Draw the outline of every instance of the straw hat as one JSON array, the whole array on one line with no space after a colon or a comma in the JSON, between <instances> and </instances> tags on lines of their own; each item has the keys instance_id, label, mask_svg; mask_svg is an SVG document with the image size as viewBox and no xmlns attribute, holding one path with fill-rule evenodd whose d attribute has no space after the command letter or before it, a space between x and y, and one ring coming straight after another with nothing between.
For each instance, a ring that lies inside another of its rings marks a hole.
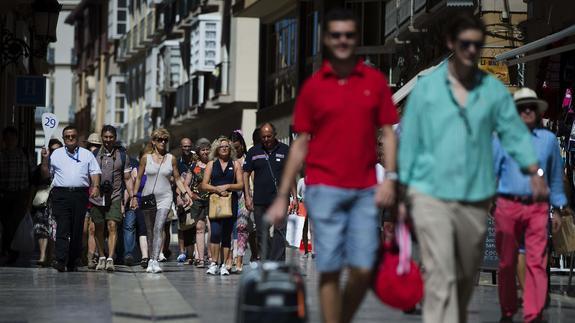
<instances>
[{"instance_id":1,"label":"straw hat","mask_svg":"<svg viewBox=\"0 0 575 323\"><path fill-rule=\"evenodd\" d=\"M95 133L91 133L93 134L90 134L87 140L88 143L94 145L102 145L101 139L99 134Z\"/></svg>"},{"instance_id":2,"label":"straw hat","mask_svg":"<svg viewBox=\"0 0 575 323\"><path fill-rule=\"evenodd\" d=\"M515 102L518 107L521 105L533 105L537 106L538 114L542 115L546 111L548 107L548 103L538 98L536 92L531 89L524 87L515 92L513 97Z\"/></svg>"}]
</instances>

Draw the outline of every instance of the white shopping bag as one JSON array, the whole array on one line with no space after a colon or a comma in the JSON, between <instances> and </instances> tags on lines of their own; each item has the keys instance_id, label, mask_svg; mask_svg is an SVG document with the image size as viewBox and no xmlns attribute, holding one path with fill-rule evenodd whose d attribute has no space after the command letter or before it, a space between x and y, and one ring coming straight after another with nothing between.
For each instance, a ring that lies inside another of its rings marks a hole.
<instances>
[{"instance_id":1,"label":"white shopping bag","mask_svg":"<svg viewBox=\"0 0 575 323\"><path fill-rule=\"evenodd\" d=\"M287 232L286 239L290 246L294 247L299 248L302 239L303 233L303 229L305 222L305 217L293 213L289 215L287 226Z\"/></svg>"}]
</instances>

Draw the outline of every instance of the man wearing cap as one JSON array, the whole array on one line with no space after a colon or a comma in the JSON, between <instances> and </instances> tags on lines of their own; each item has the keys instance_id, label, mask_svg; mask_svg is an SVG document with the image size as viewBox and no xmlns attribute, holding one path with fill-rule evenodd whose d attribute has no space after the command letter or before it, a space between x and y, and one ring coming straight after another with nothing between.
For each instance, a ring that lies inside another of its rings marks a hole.
<instances>
[{"instance_id":1,"label":"man wearing cap","mask_svg":"<svg viewBox=\"0 0 575 323\"><path fill-rule=\"evenodd\" d=\"M512 322L512 318L517 310L516 266L519 245L523 237L526 253L526 273L523 297L523 314L525 322L542 322L542 312L546 301L548 277L546 273L547 255L546 251L548 214L551 213L554 232L559 229L560 217L557 213L561 211L567 203L563 185L563 162L556 136L548 130L539 128L541 118L547 107L547 103L539 99L533 89L523 88L515 93L514 98L520 117L529 129L540 167L540 176L544 176L550 192L548 201L533 201L530 183L530 176L523 173L518 165L503 148L498 138L494 138L493 145L495 172L498 179L496 209L495 214L496 246L499 257L499 295L502 314L501 322ZM548 212L550 204L553 212Z\"/></svg>"}]
</instances>

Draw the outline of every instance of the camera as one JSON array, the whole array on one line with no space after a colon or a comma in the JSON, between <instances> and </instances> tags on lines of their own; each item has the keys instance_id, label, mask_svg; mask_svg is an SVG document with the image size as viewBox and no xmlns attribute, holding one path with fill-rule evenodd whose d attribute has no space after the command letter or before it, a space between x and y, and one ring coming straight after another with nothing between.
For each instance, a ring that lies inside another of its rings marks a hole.
<instances>
[{"instance_id":1,"label":"camera","mask_svg":"<svg viewBox=\"0 0 575 323\"><path fill-rule=\"evenodd\" d=\"M109 182L111 181L103 181L105 182L101 183L100 188L101 193L105 194L109 194L112 193L113 189L113 185Z\"/></svg>"}]
</instances>

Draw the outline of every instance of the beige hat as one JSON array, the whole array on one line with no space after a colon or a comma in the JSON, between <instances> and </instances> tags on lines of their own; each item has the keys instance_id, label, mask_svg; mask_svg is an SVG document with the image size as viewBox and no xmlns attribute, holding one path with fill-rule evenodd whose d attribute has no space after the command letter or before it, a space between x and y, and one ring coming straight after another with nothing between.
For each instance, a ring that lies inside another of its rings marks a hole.
<instances>
[{"instance_id":1,"label":"beige hat","mask_svg":"<svg viewBox=\"0 0 575 323\"><path fill-rule=\"evenodd\" d=\"M538 99L536 92L529 88L524 87L515 92L513 97L515 102L517 106L531 104L536 105L538 109L538 113L541 115L546 111L548 107L548 103L544 100Z\"/></svg>"},{"instance_id":2,"label":"beige hat","mask_svg":"<svg viewBox=\"0 0 575 323\"><path fill-rule=\"evenodd\" d=\"M89 144L98 145L102 145L101 138L100 140L100 135L96 133L91 133L93 134L90 134L87 140L87 141Z\"/></svg>"}]
</instances>

